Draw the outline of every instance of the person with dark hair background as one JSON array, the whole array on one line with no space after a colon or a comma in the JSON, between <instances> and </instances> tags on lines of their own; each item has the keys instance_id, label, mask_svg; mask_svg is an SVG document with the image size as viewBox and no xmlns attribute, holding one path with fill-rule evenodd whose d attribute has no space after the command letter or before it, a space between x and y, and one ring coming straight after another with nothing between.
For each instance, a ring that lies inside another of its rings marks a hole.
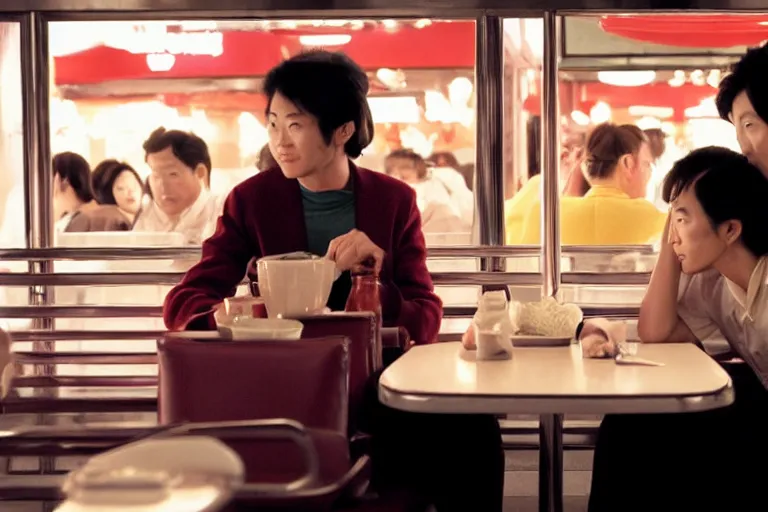
<instances>
[{"instance_id":1,"label":"person with dark hair background","mask_svg":"<svg viewBox=\"0 0 768 512\"><path fill-rule=\"evenodd\" d=\"M209 192L212 164L208 147L203 139L192 133L160 127L153 132L143 146L147 163L152 171L148 180L152 202L138 215L133 230L140 231L174 232L183 233L188 244L199 244L211 228L222 211L221 199Z\"/></svg>"},{"instance_id":2,"label":"person with dark hair background","mask_svg":"<svg viewBox=\"0 0 768 512\"><path fill-rule=\"evenodd\" d=\"M56 231L75 232L108 231L121 231L130 230L130 223L115 206L101 206L95 201L91 185L91 171L88 162L80 155L70 152L64 152L53 156L52 165L54 177L52 186L53 190L54 216L56 223Z\"/></svg>"},{"instance_id":3,"label":"person with dark hair background","mask_svg":"<svg viewBox=\"0 0 768 512\"><path fill-rule=\"evenodd\" d=\"M142 205L143 183L140 176L129 164L112 159L100 162L93 171L91 177L91 183L95 198L99 204L116 206L132 225Z\"/></svg>"},{"instance_id":4,"label":"person with dark hair background","mask_svg":"<svg viewBox=\"0 0 768 512\"><path fill-rule=\"evenodd\" d=\"M716 105L721 118L733 124L736 130L737 137L742 153L768 177L768 42L757 48L750 49L740 61L733 66L731 73L725 76L721 81L716 99Z\"/></svg>"},{"instance_id":5,"label":"person with dark hair background","mask_svg":"<svg viewBox=\"0 0 768 512\"><path fill-rule=\"evenodd\" d=\"M333 310L343 310L351 287L350 271L369 265L380 275L383 325L405 327L417 344L436 342L442 316L442 302L437 298L426 264L426 247L414 190L408 185L379 172L358 168L352 161L372 142L374 126L367 100L369 85L366 73L344 54L317 50L294 56L272 69L264 79L270 150L280 166L261 172L235 187L229 196L214 235L204 242L202 259L167 296L163 315L168 329L215 329L214 311L241 280L252 258L304 250L333 260L342 274L333 286L327 306ZM378 373L371 382L362 429L370 434L374 489L382 495L404 489L435 504L439 511L501 512L503 495L504 459L498 422L492 415L413 414L386 407L377 401Z\"/></svg>"}]
</instances>

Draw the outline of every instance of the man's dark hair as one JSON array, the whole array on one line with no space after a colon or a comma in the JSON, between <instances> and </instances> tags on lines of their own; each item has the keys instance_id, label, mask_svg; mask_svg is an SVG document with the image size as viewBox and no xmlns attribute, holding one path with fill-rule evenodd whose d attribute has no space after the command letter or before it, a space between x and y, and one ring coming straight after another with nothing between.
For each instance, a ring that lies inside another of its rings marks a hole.
<instances>
[{"instance_id":1,"label":"man's dark hair","mask_svg":"<svg viewBox=\"0 0 768 512\"><path fill-rule=\"evenodd\" d=\"M739 62L733 65L730 73L721 80L716 100L716 105L721 118L730 122L730 117L735 99L741 92L745 91L755 111L764 121L768 122L768 77L768 44L748 50Z\"/></svg>"},{"instance_id":2,"label":"man's dark hair","mask_svg":"<svg viewBox=\"0 0 768 512\"><path fill-rule=\"evenodd\" d=\"M91 178L92 187L96 201L100 204L113 205L117 204L113 191L114 183L125 170L132 174L140 185L143 186L143 181L139 175L129 164L112 159L107 159L98 164L92 173Z\"/></svg>"},{"instance_id":3,"label":"man's dark hair","mask_svg":"<svg viewBox=\"0 0 768 512\"><path fill-rule=\"evenodd\" d=\"M283 62L271 70L266 76L263 88L268 99L267 112L277 91L306 113L310 114L317 119L320 131L326 143L330 144L335 130L351 120L354 124L355 132L344 147L346 154L352 158L357 158L373 139L374 127L372 116L367 100L369 85L368 76L357 64L344 54L318 50L313 50L296 56Z\"/></svg>"},{"instance_id":4,"label":"man's dark hair","mask_svg":"<svg viewBox=\"0 0 768 512\"><path fill-rule=\"evenodd\" d=\"M694 150L687 156L676 162L664 181L662 193L664 200L669 203L675 200L680 193L692 187L697 199L714 228L730 220L739 220L742 225L741 241L748 250L758 257L768 254L768 205L764 202L768 196L768 180L759 169L750 163L746 157L727 148L711 146Z\"/></svg>"},{"instance_id":5,"label":"man's dark hair","mask_svg":"<svg viewBox=\"0 0 768 512\"><path fill-rule=\"evenodd\" d=\"M210 186L210 175L212 168L211 158L207 144L203 139L193 133L186 132L178 130L167 130L163 127L158 127L143 144L143 148L145 152L145 160L150 154L160 152L170 147L175 157L191 169L195 170L198 165L202 164L208 170L206 181L208 186Z\"/></svg>"},{"instance_id":6,"label":"man's dark hair","mask_svg":"<svg viewBox=\"0 0 768 512\"><path fill-rule=\"evenodd\" d=\"M86 160L80 155L72 152L63 152L54 156L52 160L52 167L54 175L59 175L61 180L67 182L72 188L79 200L83 203L87 203L93 200L93 194L91 186L91 171L90 166Z\"/></svg>"}]
</instances>

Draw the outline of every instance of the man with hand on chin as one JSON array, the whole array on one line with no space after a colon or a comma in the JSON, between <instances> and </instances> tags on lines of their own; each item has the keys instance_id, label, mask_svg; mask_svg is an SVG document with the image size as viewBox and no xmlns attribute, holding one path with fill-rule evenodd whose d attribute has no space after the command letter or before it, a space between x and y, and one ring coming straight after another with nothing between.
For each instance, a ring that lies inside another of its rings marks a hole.
<instances>
[{"instance_id":1,"label":"man with hand on chin","mask_svg":"<svg viewBox=\"0 0 768 512\"><path fill-rule=\"evenodd\" d=\"M707 412L661 415L609 415L604 418L599 431L594 460L589 512L616 510L766 510L768 500L762 488L765 473L755 469L768 457L768 252L768 180L746 157L721 147L709 147L693 151L675 164L664 182L663 197L671 206L660 254L640 310L638 332L643 342L699 342L719 331L736 354L747 364L726 365L736 391L736 401L728 407ZM624 481L644 489L629 505L617 490Z\"/></svg>"},{"instance_id":2,"label":"man with hand on chin","mask_svg":"<svg viewBox=\"0 0 768 512\"><path fill-rule=\"evenodd\" d=\"M279 164L246 180L231 191L214 234L203 243L201 260L167 296L164 307L164 320L169 329L215 329L212 310L235 291L251 259L303 250L330 257L344 273L334 284L327 306L333 310L343 310L351 287L350 271L373 260L381 282L381 300L384 325L405 327L417 343L432 343L437 337L442 317L442 303L435 294L426 263L426 248L414 189L382 173L359 168L350 159L357 158L372 139L374 126L367 100L368 82L366 74L344 54L314 51L288 59L270 71L264 81L270 151ZM493 416L413 414L389 408L377 402L377 376L371 384L367 421L372 439L373 485L380 492L405 488L435 505L438 511L501 512L503 496L504 461L499 424Z\"/></svg>"}]
</instances>

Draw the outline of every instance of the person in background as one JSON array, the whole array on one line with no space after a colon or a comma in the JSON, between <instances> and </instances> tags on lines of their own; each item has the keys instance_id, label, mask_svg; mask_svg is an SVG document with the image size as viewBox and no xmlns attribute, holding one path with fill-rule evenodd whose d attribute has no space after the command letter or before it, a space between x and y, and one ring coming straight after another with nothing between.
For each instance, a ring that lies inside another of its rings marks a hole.
<instances>
[{"instance_id":1,"label":"person in background","mask_svg":"<svg viewBox=\"0 0 768 512\"><path fill-rule=\"evenodd\" d=\"M462 220L471 227L474 217L474 197L472 193L470 183L472 178L463 173L462 169L453 153L448 152L434 153L427 161L428 170L432 178L441 182L448 191L452 204L458 208Z\"/></svg>"},{"instance_id":2,"label":"person in background","mask_svg":"<svg viewBox=\"0 0 768 512\"><path fill-rule=\"evenodd\" d=\"M96 201L100 204L117 206L119 210L128 220L132 226L142 204L143 184L140 176L129 164L112 159L107 159L98 164L91 175L91 182Z\"/></svg>"},{"instance_id":3,"label":"person in background","mask_svg":"<svg viewBox=\"0 0 768 512\"><path fill-rule=\"evenodd\" d=\"M659 239L664 227L665 215L645 198L646 188L650 177L652 158L648 142L641 130L633 125L617 125L606 123L596 126L587 140L585 169L587 180L591 187L584 197L562 197L560 204L561 244L566 245L637 245L650 243ZM536 201L530 208L525 220L520 243L534 245L539 244L541 228L541 201Z\"/></svg>"},{"instance_id":4,"label":"person in background","mask_svg":"<svg viewBox=\"0 0 768 512\"><path fill-rule=\"evenodd\" d=\"M666 134L659 128L651 128L643 130L643 131L649 143L649 148L654 162L658 161L666 151Z\"/></svg>"},{"instance_id":5,"label":"person in background","mask_svg":"<svg viewBox=\"0 0 768 512\"><path fill-rule=\"evenodd\" d=\"M455 170L463 177L466 188L471 192L473 188L474 172L474 165L461 165L456 157L451 151L434 152L426 161L437 168L446 168Z\"/></svg>"},{"instance_id":6,"label":"person in background","mask_svg":"<svg viewBox=\"0 0 768 512\"><path fill-rule=\"evenodd\" d=\"M666 152L666 135L662 129L658 128L643 129L643 132L648 140L653 160L652 169L647 191L646 198L657 206L662 211L666 211L666 204L662 197L663 178L670 167L664 167L665 163L662 159Z\"/></svg>"},{"instance_id":7,"label":"person in background","mask_svg":"<svg viewBox=\"0 0 768 512\"><path fill-rule=\"evenodd\" d=\"M149 181L152 200L147 208L138 215L133 230L138 231L175 232L182 233L189 244L200 244L208 228L209 231L222 210L220 199L209 192L211 167L211 160L208 147L204 140L194 134L177 130L170 130L160 127L152 133L143 146L147 163L151 170Z\"/></svg>"},{"instance_id":8,"label":"person in background","mask_svg":"<svg viewBox=\"0 0 768 512\"><path fill-rule=\"evenodd\" d=\"M523 186L509 199L504 203L505 225L505 237L507 245L518 245L522 243L524 224L526 217L532 206L540 200L542 179L540 169L535 166L536 162L530 161L530 176ZM569 133L565 138L560 159L560 180L562 184L562 197L582 197L588 192L590 187L583 174L582 169L585 151L585 138L583 133Z\"/></svg>"},{"instance_id":9,"label":"person in background","mask_svg":"<svg viewBox=\"0 0 768 512\"><path fill-rule=\"evenodd\" d=\"M124 231L130 230L130 223L120 212L116 206L108 205L100 205L95 201L91 185L91 172L89 164L82 156L71 152L58 153L53 158L52 165L54 178L52 184L53 194L54 218L56 222L55 231L60 232Z\"/></svg>"},{"instance_id":10,"label":"person in background","mask_svg":"<svg viewBox=\"0 0 768 512\"><path fill-rule=\"evenodd\" d=\"M169 329L215 329L213 312L241 281L252 258L304 250L331 258L343 274L334 284L327 306L333 310L343 310L351 287L350 270L369 264L379 271L384 325L405 327L417 343L431 343L437 338L442 316L442 303L435 294L426 263L426 249L414 189L382 173L359 168L352 162L372 140L374 126L367 100L369 85L366 73L344 54L313 50L288 59L270 71L264 80L270 148L280 166L259 173L236 186L228 197L214 235L204 242L202 259L166 297L163 316ZM403 489L426 497L441 511L502 511L504 462L498 421L492 416L481 415L413 414L389 408L377 401L378 373L371 383L364 429L371 434L373 470L372 485L381 495Z\"/></svg>"},{"instance_id":11,"label":"person in background","mask_svg":"<svg viewBox=\"0 0 768 512\"><path fill-rule=\"evenodd\" d=\"M422 226L425 233L436 233L467 232L471 231L471 216L469 222L463 217L460 208L443 181L432 176L425 160L413 150L407 149L399 149L390 153L385 160L385 170L386 174L406 183L416 191L417 204L422 216Z\"/></svg>"},{"instance_id":12,"label":"person in background","mask_svg":"<svg viewBox=\"0 0 768 512\"><path fill-rule=\"evenodd\" d=\"M768 177L768 42L760 47L749 50L741 60L733 67L732 72L721 81L716 99L716 105L721 118L733 124L736 130L737 137L742 153Z\"/></svg>"},{"instance_id":13,"label":"person in background","mask_svg":"<svg viewBox=\"0 0 768 512\"><path fill-rule=\"evenodd\" d=\"M273 168L278 167L278 163L273 156L269 148L269 144L265 144L259 152L258 159L255 165L258 171L262 172Z\"/></svg>"},{"instance_id":14,"label":"person in background","mask_svg":"<svg viewBox=\"0 0 768 512\"><path fill-rule=\"evenodd\" d=\"M767 510L768 498L764 491L764 473L758 469L768 457L768 238L768 179L744 157L725 148L710 147L696 150L675 164L664 182L663 193L671 208L658 260L640 310L638 332L643 342L699 342L719 330L744 363L726 364L735 390L735 403L725 408L695 413L647 415L607 415L599 429L594 460L589 512L665 510ZM629 482L643 491L628 500L617 489Z\"/></svg>"}]
</instances>

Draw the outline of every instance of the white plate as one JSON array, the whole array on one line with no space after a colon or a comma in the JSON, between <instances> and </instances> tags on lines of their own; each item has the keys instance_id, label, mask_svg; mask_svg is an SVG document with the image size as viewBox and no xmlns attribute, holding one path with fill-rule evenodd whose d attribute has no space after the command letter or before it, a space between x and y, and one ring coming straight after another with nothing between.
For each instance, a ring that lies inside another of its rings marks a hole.
<instances>
[{"instance_id":1,"label":"white plate","mask_svg":"<svg viewBox=\"0 0 768 512\"><path fill-rule=\"evenodd\" d=\"M562 347L569 346L572 342L572 337L556 337L527 335L514 335L509 337L514 347Z\"/></svg>"}]
</instances>

